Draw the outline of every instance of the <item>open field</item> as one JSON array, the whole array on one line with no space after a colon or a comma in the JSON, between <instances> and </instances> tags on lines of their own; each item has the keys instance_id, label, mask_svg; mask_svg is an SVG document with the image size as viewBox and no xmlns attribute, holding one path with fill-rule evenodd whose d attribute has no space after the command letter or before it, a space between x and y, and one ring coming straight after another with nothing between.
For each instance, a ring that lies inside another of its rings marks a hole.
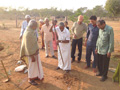
<instances>
[{"instance_id":1,"label":"open field","mask_svg":"<svg viewBox=\"0 0 120 90\"><path fill-rule=\"evenodd\" d=\"M85 48L83 45L83 54L82 61L84 62L79 63L75 62L72 64L72 70L70 73L66 74L65 71L59 70L55 70L57 66L57 60L52 58L46 59L44 50L40 50L40 55L43 67L44 73L44 81L42 82L36 81L40 84L37 86L31 86L27 81L27 74L25 74L22 72L19 73L15 72L14 71L15 67L19 66L16 64L19 59L20 43L19 36L20 32L20 28L18 28L15 28L15 21L6 20L2 20L1 22L0 20L0 43L4 46L4 50L0 51L0 60L3 60L4 63L9 75L11 79L11 81L7 83L4 83L2 82L6 77L3 69L1 63L0 64L0 90L120 90L118 83L116 83L112 82L112 79L113 73L111 72L108 73L108 80L104 82L100 82L99 79L101 78L94 76L96 75L92 72L92 68L88 69L89 70L84 70L85 65ZM112 55L110 66L112 68L116 68L118 63L119 61L120 63L120 22L114 21L108 21L107 24L113 27L115 36L115 51ZM70 29L73 23L71 22L69 22L69 25ZM19 27L20 27L21 23L21 21L18 21L18 23ZM39 36L39 45L41 48L40 38ZM57 54L55 51L55 55L57 56Z\"/></svg>"}]
</instances>

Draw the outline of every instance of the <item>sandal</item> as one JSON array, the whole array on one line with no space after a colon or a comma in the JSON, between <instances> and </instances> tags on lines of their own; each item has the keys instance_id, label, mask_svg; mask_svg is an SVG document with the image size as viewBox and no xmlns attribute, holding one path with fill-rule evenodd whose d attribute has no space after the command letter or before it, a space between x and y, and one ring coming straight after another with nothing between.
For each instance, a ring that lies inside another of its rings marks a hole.
<instances>
[{"instance_id":1,"label":"sandal","mask_svg":"<svg viewBox=\"0 0 120 90\"><path fill-rule=\"evenodd\" d=\"M31 81L27 81L32 85L39 85L33 80L29 80Z\"/></svg>"}]
</instances>

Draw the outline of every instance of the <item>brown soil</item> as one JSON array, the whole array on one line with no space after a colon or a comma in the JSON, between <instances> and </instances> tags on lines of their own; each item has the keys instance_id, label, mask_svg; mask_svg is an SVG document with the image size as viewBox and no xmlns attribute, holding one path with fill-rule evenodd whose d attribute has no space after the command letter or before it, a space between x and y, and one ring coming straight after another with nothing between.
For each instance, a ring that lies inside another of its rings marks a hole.
<instances>
[{"instance_id":1,"label":"brown soil","mask_svg":"<svg viewBox=\"0 0 120 90\"><path fill-rule=\"evenodd\" d=\"M120 90L118 83L116 83L112 82L112 77L114 73L110 72L108 74L109 79L104 82L100 82L100 77L96 77L94 73L92 72L92 68L85 70L84 68L86 64L84 61L85 61L85 48L83 45L83 53L82 62L78 63L76 62L72 63L72 68L71 72L67 73L64 71L60 70L56 70L56 69L58 62L56 59L48 58L47 60L45 57L45 52L44 50L40 50L40 55L44 72L44 80L43 82L37 81L39 84L38 86L34 86L30 85L27 81L27 74L24 74L23 72L19 72L21 73L14 72L15 67L19 66L16 64L19 59L20 43L19 38L20 28L14 28L15 24L15 21L11 21L5 20L7 21L0 21L6 23L5 25L10 29L6 30L0 30L0 42L4 47L5 48L1 51L0 52L0 60L3 60L5 66L7 70L10 77L11 81L7 83L3 83L3 80L6 79L6 76L1 64L0 62L0 90ZM114 28L115 36L115 41L118 43L120 42L120 31L119 22L106 22ZM120 49L120 47L119 49L120 43L119 46L115 42L115 52L113 53L113 57L119 55L118 53ZM117 65L118 61L116 62L111 60L110 67L114 67L114 69ZM69 24L71 28L72 23L70 21ZM41 48L40 38L39 39L39 44ZM57 54L55 51L55 55L57 56ZM20 20L19 22L21 22Z\"/></svg>"}]
</instances>

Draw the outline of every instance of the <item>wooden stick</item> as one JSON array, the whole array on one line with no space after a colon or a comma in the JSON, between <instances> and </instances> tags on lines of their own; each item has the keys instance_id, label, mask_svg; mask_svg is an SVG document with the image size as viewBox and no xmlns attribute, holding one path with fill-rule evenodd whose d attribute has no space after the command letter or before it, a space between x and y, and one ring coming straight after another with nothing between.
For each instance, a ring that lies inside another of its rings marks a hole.
<instances>
[{"instance_id":1,"label":"wooden stick","mask_svg":"<svg viewBox=\"0 0 120 90\"><path fill-rule=\"evenodd\" d=\"M64 63L61 51L59 44L58 45L58 46L61 57L63 65L64 67ZM56 30L54 25L55 34L57 35L57 39L58 37Z\"/></svg>"},{"instance_id":2,"label":"wooden stick","mask_svg":"<svg viewBox=\"0 0 120 90\"><path fill-rule=\"evenodd\" d=\"M7 72L3 62L4 61L0 60L4 70L6 74L8 81L10 79Z\"/></svg>"},{"instance_id":3,"label":"wooden stick","mask_svg":"<svg viewBox=\"0 0 120 90\"><path fill-rule=\"evenodd\" d=\"M61 51L59 44L58 45L58 46L60 53L63 65L64 67L64 63Z\"/></svg>"}]
</instances>

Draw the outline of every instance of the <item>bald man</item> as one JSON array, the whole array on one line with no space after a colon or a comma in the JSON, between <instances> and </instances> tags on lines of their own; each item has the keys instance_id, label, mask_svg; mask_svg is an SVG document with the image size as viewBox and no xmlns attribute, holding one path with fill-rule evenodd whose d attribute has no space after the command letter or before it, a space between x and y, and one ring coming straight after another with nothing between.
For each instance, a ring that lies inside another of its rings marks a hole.
<instances>
[{"instance_id":1,"label":"bald man","mask_svg":"<svg viewBox=\"0 0 120 90\"><path fill-rule=\"evenodd\" d=\"M45 18L45 23L42 27L41 29L42 35L44 39L45 46L45 50L46 58L48 58L49 57L48 44L50 48L50 52L52 57L53 58L57 59L56 58L54 55L53 44L52 43L54 39L53 34L53 32L50 32L50 30L52 26L52 25L49 24L49 19L47 18Z\"/></svg>"},{"instance_id":2,"label":"bald man","mask_svg":"<svg viewBox=\"0 0 120 90\"><path fill-rule=\"evenodd\" d=\"M82 48L83 38L83 34L87 31L87 27L85 23L83 23L84 18L81 14L79 17L78 15L78 21L74 23L71 30L72 30L73 37L72 44L72 49L71 54L72 62L76 61L75 60L76 44L77 46L78 44L78 48L79 52L78 55L78 59L77 59L79 64L79 62L80 62L82 54Z\"/></svg>"}]
</instances>

